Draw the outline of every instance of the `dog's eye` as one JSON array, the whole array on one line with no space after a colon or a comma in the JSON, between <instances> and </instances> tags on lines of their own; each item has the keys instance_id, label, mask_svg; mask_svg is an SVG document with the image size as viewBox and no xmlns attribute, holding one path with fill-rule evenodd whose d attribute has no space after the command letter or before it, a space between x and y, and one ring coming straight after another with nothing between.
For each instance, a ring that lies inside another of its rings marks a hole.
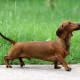
<instances>
[{"instance_id":1,"label":"dog's eye","mask_svg":"<svg viewBox=\"0 0 80 80\"><path fill-rule=\"evenodd\" d=\"M69 22L68 25L71 25L71 22Z\"/></svg>"}]
</instances>

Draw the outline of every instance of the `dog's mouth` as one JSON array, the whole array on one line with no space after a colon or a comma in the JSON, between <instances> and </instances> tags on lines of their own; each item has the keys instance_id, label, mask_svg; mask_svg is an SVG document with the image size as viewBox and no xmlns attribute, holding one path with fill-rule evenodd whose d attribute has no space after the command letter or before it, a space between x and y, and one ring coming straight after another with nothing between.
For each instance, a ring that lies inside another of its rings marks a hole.
<instances>
[{"instance_id":1,"label":"dog's mouth","mask_svg":"<svg viewBox=\"0 0 80 80\"><path fill-rule=\"evenodd\" d=\"M76 30L80 30L80 26L79 28L73 29Z\"/></svg>"}]
</instances>

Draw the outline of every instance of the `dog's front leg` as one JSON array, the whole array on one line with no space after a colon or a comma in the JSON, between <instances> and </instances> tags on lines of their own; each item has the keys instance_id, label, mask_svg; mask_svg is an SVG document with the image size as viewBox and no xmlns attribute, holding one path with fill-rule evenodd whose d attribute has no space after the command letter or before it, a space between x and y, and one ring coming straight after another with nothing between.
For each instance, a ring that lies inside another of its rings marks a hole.
<instances>
[{"instance_id":1,"label":"dog's front leg","mask_svg":"<svg viewBox=\"0 0 80 80\"><path fill-rule=\"evenodd\" d=\"M54 63L54 68L56 69L60 69L62 67L58 66L58 60L55 60Z\"/></svg>"},{"instance_id":2,"label":"dog's front leg","mask_svg":"<svg viewBox=\"0 0 80 80\"><path fill-rule=\"evenodd\" d=\"M63 57L58 54L54 55L56 56L57 60L61 62L66 71L71 71L71 70L70 66L69 68L66 62Z\"/></svg>"}]
</instances>

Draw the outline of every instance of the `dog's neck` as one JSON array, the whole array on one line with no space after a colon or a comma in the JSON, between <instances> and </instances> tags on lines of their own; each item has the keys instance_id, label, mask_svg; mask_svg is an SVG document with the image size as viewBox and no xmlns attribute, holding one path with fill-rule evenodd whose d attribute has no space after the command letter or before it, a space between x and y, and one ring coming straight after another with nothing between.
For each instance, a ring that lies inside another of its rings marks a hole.
<instances>
[{"instance_id":1,"label":"dog's neck","mask_svg":"<svg viewBox=\"0 0 80 80\"><path fill-rule=\"evenodd\" d=\"M69 50L70 46L71 38L66 37L63 41L64 41L66 48L66 50Z\"/></svg>"},{"instance_id":2,"label":"dog's neck","mask_svg":"<svg viewBox=\"0 0 80 80\"><path fill-rule=\"evenodd\" d=\"M59 45L61 46L59 47L63 47L65 50L69 50L70 46L71 38L70 37L66 37L65 39L58 38L57 40Z\"/></svg>"},{"instance_id":3,"label":"dog's neck","mask_svg":"<svg viewBox=\"0 0 80 80\"><path fill-rule=\"evenodd\" d=\"M58 44L66 50L69 50L70 46L71 38L73 36L72 33L73 32L69 33L65 36L65 38L64 39L60 38L58 38Z\"/></svg>"},{"instance_id":4,"label":"dog's neck","mask_svg":"<svg viewBox=\"0 0 80 80\"><path fill-rule=\"evenodd\" d=\"M66 34L68 35L63 39L66 47L66 50L69 50L70 46L71 38L73 36L72 32Z\"/></svg>"}]
</instances>

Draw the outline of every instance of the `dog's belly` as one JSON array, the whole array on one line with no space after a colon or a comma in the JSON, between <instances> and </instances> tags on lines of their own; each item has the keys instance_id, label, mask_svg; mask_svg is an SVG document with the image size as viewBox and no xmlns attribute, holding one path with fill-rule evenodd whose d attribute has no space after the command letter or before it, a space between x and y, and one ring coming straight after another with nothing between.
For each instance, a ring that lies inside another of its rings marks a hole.
<instances>
[{"instance_id":1,"label":"dog's belly","mask_svg":"<svg viewBox=\"0 0 80 80\"><path fill-rule=\"evenodd\" d=\"M57 60L55 56L53 55L46 56L44 55L29 55L25 53L23 53L18 57L23 57L23 58L27 57L37 59L49 61L53 61Z\"/></svg>"}]
</instances>

